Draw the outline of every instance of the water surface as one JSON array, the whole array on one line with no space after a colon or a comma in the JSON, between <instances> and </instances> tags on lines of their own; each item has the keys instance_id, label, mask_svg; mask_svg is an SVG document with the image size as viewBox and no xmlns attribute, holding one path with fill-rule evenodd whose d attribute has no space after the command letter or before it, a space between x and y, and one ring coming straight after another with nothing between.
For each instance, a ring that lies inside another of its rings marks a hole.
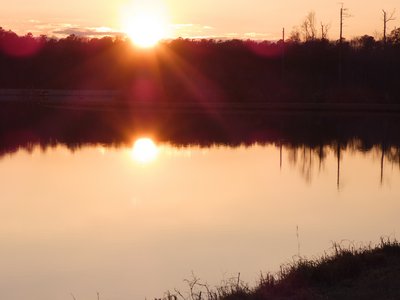
<instances>
[{"instance_id":1,"label":"water surface","mask_svg":"<svg viewBox=\"0 0 400 300\"><path fill-rule=\"evenodd\" d=\"M61 145L44 150L34 146L30 152L22 149L0 158L0 266L0 298L12 300L36 299L47 300L72 299L71 293L78 299L96 299L96 292L100 293L102 299L119 300L152 298L163 295L166 290L175 288L186 289L183 279L190 278L191 272L213 285L240 272L243 280L252 283L258 278L260 271L277 271L280 264L290 261L296 255L318 255L330 248L332 241L378 241L382 235L395 236L400 228L398 213L400 209L400 168L397 149L386 148L374 147L367 151L360 151L356 144L345 147L325 146L315 149L285 145L219 146L203 147L195 146L177 147L166 144L159 145L154 155L144 160L132 148L122 147L86 146L73 151Z\"/></svg>"}]
</instances>

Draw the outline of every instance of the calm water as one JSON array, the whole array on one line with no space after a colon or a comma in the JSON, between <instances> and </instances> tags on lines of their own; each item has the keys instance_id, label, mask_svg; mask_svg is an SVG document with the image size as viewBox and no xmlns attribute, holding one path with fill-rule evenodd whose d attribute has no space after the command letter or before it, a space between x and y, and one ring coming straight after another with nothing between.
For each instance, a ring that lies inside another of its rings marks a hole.
<instances>
[{"instance_id":1,"label":"calm water","mask_svg":"<svg viewBox=\"0 0 400 300\"><path fill-rule=\"evenodd\" d=\"M118 300L153 298L174 287L185 289L183 279L191 277L191 272L213 285L240 272L243 280L254 284L261 271L276 271L281 263L289 262L295 255L317 256L331 247L331 241L378 241L382 235L396 236L400 228L400 164L391 154L393 149L387 149L382 162L381 148L374 148L367 152L357 151L355 146L340 150L339 167L337 148L322 147L323 156L307 148L294 149L272 145L230 148L226 146L177 148L167 145L159 145L155 150L150 143L144 143L143 149L88 147L72 152L61 145L44 151L36 148L30 153L23 149L0 158L0 298L11 300L37 299L46 300L72 299L71 292L78 299L96 299L96 292L100 293L101 299Z\"/></svg>"}]
</instances>

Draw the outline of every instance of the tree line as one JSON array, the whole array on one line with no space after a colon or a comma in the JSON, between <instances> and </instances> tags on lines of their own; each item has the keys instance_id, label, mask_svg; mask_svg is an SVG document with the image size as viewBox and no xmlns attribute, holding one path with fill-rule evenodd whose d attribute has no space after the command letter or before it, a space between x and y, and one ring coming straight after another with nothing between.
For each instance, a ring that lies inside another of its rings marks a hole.
<instances>
[{"instance_id":1,"label":"tree line","mask_svg":"<svg viewBox=\"0 0 400 300\"><path fill-rule=\"evenodd\" d=\"M192 39L177 39L163 42L152 50L137 49L128 39L107 37L99 38L86 38L73 35L59 39L43 36L35 37L31 34L20 36L11 31L0 28L0 89L79 89L119 90L129 101L152 99L156 101L264 102L370 102L399 103L400 57L400 28L391 31L384 40L376 40L373 36L365 35L349 40L331 41L327 39L329 25L321 23L321 36L316 36L314 15L309 15L303 26L304 40L294 33L286 40L273 41Z\"/></svg>"}]
</instances>

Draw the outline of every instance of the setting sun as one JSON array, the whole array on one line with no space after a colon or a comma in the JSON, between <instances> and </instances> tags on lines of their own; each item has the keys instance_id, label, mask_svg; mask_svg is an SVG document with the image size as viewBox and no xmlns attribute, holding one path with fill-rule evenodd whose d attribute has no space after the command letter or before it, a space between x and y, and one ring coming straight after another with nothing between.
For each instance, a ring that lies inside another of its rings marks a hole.
<instances>
[{"instance_id":1,"label":"setting sun","mask_svg":"<svg viewBox=\"0 0 400 300\"><path fill-rule=\"evenodd\" d=\"M136 3L125 9L122 14L122 23L123 31L125 32L135 45L145 48L153 47L161 40L168 37L169 33L168 31L169 25L167 21L167 15L166 11L162 6L155 3L142 5Z\"/></svg>"},{"instance_id":2,"label":"setting sun","mask_svg":"<svg viewBox=\"0 0 400 300\"><path fill-rule=\"evenodd\" d=\"M142 163L148 163L155 160L158 154L158 149L156 145L152 139L148 138L140 138L134 143L132 151L132 156L135 161Z\"/></svg>"}]
</instances>

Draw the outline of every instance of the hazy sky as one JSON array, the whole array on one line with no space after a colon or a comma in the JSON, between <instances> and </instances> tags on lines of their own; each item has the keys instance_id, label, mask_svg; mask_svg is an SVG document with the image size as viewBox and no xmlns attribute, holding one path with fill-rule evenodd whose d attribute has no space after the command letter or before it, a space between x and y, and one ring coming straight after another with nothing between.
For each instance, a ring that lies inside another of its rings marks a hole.
<instances>
[{"instance_id":1,"label":"hazy sky","mask_svg":"<svg viewBox=\"0 0 400 300\"><path fill-rule=\"evenodd\" d=\"M307 13L312 10L316 13L318 24L322 21L332 25L328 36L332 39L338 38L339 14L340 5L338 0L283 0L279 1L265 0L205 0L199 1L177 0L157 0L165 7L174 32L173 36L193 37L200 36L223 37L248 37L273 39L280 36L284 26L289 34L293 27L299 25ZM32 32L36 35L42 33L51 35L79 31L90 33L94 31L121 31L121 11L128 2L141 0L34 0L0 0L0 26L6 29L11 29L19 33ZM344 30L345 36L349 38L356 35L367 34L373 35L382 31L382 9L389 11L398 8L399 16L396 20L389 23L389 31L400 24L400 6L399 2L394 0L369 1L355 0L349 0L344 3L352 17L345 20L346 26Z\"/></svg>"}]
</instances>

